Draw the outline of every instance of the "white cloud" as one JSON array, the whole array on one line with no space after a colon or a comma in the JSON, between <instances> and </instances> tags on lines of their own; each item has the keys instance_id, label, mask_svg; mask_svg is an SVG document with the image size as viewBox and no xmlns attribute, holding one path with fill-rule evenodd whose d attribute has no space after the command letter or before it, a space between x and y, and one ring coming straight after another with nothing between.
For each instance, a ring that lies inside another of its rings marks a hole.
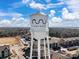
<instances>
[{"instance_id":1,"label":"white cloud","mask_svg":"<svg viewBox=\"0 0 79 59\"><path fill-rule=\"evenodd\" d=\"M12 24L13 28L16 24L16 27L29 27L30 25L29 24L29 20L27 19L25 19L21 17L22 18L12 18L12 21L10 22L14 22Z\"/></svg>"},{"instance_id":2,"label":"white cloud","mask_svg":"<svg viewBox=\"0 0 79 59\"><path fill-rule=\"evenodd\" d=\"M55 16L56 11L54 10L50 10L49 17L51 17Z\"/></svg>"},{"instance_id":3,"label":"white cloud","mask_svg":"<svg viewBox=\"0 0 79 59\"><path fill-rule=\"evenodd\" d=\"M62 13L62 17L67 20L79 20L79 0L60 0L58 1L64 2L67 6L67 8L63 8ZM70 13L70 11L71 11L71 12Z\"/></svg>"},{"instance_id":4,"label":"white cloud","mask_svg":"<svg viewBox=\"0 0 79 59\"><path fill-rule=\"evenodd\" d=\"M44 0L48 3L47 4L42 3L38 3L34 0L22 0L22 3L26 4L26 6L28 6L34 9L41 10L45 10L49 8L53 8L59 5L65 4L62 2L56 3L52 4L54 3L49 3L51 0ZM41 0L39 0L39 1L40 1Z\"/></svg>"},{"instance_id":5,"label":"white cloud","mask_svg":"<svg viewBox=\"0 0 79 59\"><path fill-rule=\"evenodd\" d=\"M22 17L18 17L20 18L12 18L11 22L13 27L15 27L16 24L16 27L29 27L30 25L29 24L29 20Z\"/></svg>"},{"instance_id":6,"label":"white cloud","mask_svg":"<svg viewBox=\"0 0 79 59\"><path fill-rule=\"evenodd\" d=\"M59 5L65 4L62 2L56 3L52 4L54 3L45 4L37 3L35 1L31 1L33 2L29 3L30 7L40 10L38 9L42 9L45 10L49 8L53 8Z\"/></svg>"},{"instance_id":7,"label":"white cloud","mask_svg":"<svg viewBox=\"0 0 79 59\"><path fill-rule=\"evenodd\" d=\"M22 0L22 3L26 4L26 6L28 6L34 9L40 10L45 9L46 9L46 8L45 4L37 3L36 1L32 0Z\"/></svg>"},{"instance_id":8,"label":"white cloud","mask_svg":"<svg viewBox=\"0 0 79 59\"><path fill-rule=\"evenodd\" d=\"M75 12L70 13L67 8L63 8L62 13L62 18L66 20L79 20L79 13Z\"/></svg>"},{"instance_id":9,"label":"white cloud","mask_svg":"<svg viewBox=\"0 0 79 59\"><path fill-rule=\"evenodd\" d=\"M51 17L53 18L49 20L49 27L61 27L62 25L62 19L59 17Z\"/></svg>"},{"instance_id":10,"label":"white cloud","mask_svg":"<svg viewBox=\"0 0 79 59\"><path fill-rule=\"evenodd\" d=\"M0 16L8 16L17 17L24 16L22 14L15 12L10 12L12 13L8 12L10 13L6 12L0 12Z\"/></svg>"},{"instance_id":11,"label":"white cloud","mask_svg":"<svg viewBox=\"0 0 79 59\"><path fill-rule=\"evenodd\" d=\"M78 12L79 14L79 0L68 0L64 2L69 6L67 7L75 12Z\"/></svg>"},{"instance_id":12,"label":"white cloud","mask_svg":"<svg viewBox=\"0 0 79 59\"><path fill-rule=\"evenodd\" d=\"M56 11L54 10L50 10L49 17L49 27L56 27L60 26L60 25L62 22L63 21L62 18L58 17L55 16Z\"/></svg>"},{"instance_id":13,"label":"white cloud","mask_svg":"<svg viewBox=\"0 0 79 59\"><path fill-rule=\"evenodd\" d=\"M59 17L52 17L52 19L51 19L53 23L61 23L62 21L63 20Z\"/></svg>"},{"instance_id":14,"label":"white cloud","mask_svg":"<svg viewBox=\"0 0 79 59\"><path fill-rule=\"evenodd\" d=\"M3 19L5 20L0 20L0 27L9 27L11 23L9 20Z\"/></svg>"},{"instance_id":15,"label":"white cloud","mask_svg":"<svg viewBox=\"0 0 79 59\"><path fill-rule=\"evenodd\" d=\"M29 20L27 19L22 18L24 17L20 17L16 18L13 18L9 20L10 19L6 19L0 20L0 27L29 27L30 25L29 24Z\"/></svg>"},{"instance_id":16,"label":"white cloud","mask_svg":"<svg viewBox=\"0 0 79 59\"><path fill-rule=\"evenodd\" d=\"M22 0L22 2L26 4L27 2L28 4L30 0Z\"/></svg>"},{"instance_id":17,"label":"white cloud","mask_svg":"<svg viewBox=\"0 0 79 59\"><path fill-rule=\"evenodd\" d=\"M40 10L45 9L46 9L45 5L40 3L35 3L37 2L33 1L28 5L32 8L34 8L39 10L40 8Z\"/></svg>"},{"instance_id":18,"label":"white cloud","mask_svg":"<svg viewBox=\"0 0 79 59\"><path fill-rule=\"evenodd\" d=\"M67 8L63 8L62 11L62 18L60 17L56 17L55 15L56 11L54 10L50 10L49 18L50 16L51 18L49 20L49 26L52 27L79 27L78 23L79 25L79 14L75 12L71 13L72 12L69 12Z\"/></svg>"},{"instance_id":19,"label":"white cloud","mask_svg":"<svg viewBox=\"0 0 79 59\"><path fill-rule=\"evenodd\" d=\"M56 3L50 3L46 5L47 10L48 8L52 8L56 7L60 5L63 5L65 3L63 2L60 2Z\"/></svg>"},{"instance_id":20,"label":"white cloud","mask_svg":"<svg viewBox=\"0 0 79 59\"><path fill-rule=\"evenodd\" d=\"M79 13L79 0L60 0L58 1L64 2L67 6L67 8L74 12L75 12Z\"/></svg>"},{"instance_id":21,"label":"white cloud","mask_svg":"<svg viewBox=\"0 0 79 59\"><path fill-rule=\"evenodd\" d=\"M58 0L65 3L69 9L75 12L78 12L79 14L79 0Z\"/></svg>"}]
</instances>

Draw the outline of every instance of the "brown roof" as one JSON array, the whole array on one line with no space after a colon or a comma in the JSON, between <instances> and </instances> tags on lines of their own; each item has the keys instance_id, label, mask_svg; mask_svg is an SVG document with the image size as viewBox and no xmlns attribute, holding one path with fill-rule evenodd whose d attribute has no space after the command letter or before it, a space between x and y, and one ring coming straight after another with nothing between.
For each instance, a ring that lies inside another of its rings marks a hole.
<instances>
[{"instance_id":1,"label":"brown roof","mask_svg":"<svg viewBox=\"0 0 79 59\"><path fill-rule=\"evenodd\" d=\"M35 13L37 14L33 14L30 16L46 16L46 15L39 13Z\"/></svg>"}]
</instances>

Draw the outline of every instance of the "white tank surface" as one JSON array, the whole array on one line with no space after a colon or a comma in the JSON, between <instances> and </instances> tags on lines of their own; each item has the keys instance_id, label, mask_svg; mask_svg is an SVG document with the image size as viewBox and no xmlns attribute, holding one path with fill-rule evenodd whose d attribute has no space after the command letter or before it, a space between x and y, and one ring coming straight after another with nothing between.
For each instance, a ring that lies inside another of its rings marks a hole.
<instances>
[{"instance_id":1,"label":"white tank surface","mask_svg":"<svg viewBox=\"0 0 79 59\"><path fill-rule=\"evenodd\" d=\"M47 36L48 34L48 30L49 32L48 27L48 16L47 15L39 14L34 14L32 15L31 16L31 20L30 25L31 23L31 28L30 29L34 37L36 37L38 40L39 36L41 40L42 38Z\"/></svg>"},{"instance_id":2,"label":"white tank surface","mask_svg":"<svg viewBox=\"0 0 79 59\"><path fill-rule=\"evenodd\" d=\"M31 26L34 27L42 27L40 28L46 27L48 17L47 16L47 15L38 14L34 14L32 15L31 16Z\"/></svg>"},{"instance_id":3,"label":"white tank surface","mask_svg":"<svg viewBox=\"0 0 79 59\"><path fill-rule=\"evenodd\" d=\"M36 28L38 29L34 29L32 30L41 31L45 31L46 27L48 28L48 19L47 15L38 14L34 14L32 15L31 16L31 26L32 28Z\"/></svg>"}]
</instances>

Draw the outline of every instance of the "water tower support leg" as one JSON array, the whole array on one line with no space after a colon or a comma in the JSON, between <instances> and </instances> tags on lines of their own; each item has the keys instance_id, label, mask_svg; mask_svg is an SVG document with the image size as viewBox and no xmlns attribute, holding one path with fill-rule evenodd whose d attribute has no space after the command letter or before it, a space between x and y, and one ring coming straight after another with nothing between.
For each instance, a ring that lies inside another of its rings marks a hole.
<instances>
[{"instance_id":1,"label":"water tower support leg","mask_svg":"<svg viewBox=\"0 0 79 59\"><path fill-rule=\"evenodd\" d=\"M32 55L33 47L33 37L31 37L31 42L30 53L30 59L32 59Z\"/></svg>"},{"instance_id":2,"label":"water tower support leg","mask_svg":"<svg viewBox=\"0 0 79 59\"><path fill-rule=\"evenodd\" d=\"M40 39L38 39L38 59L39 59L41 58L40 53L41 55L40 50Z\"/></svg>"},{"instance_id":3,"label":"water tower support leg","mask_svg":"<svg viewBox=\"0 0 79 59\"><path fill-rule=\"evenodd\" d=\"M46 40L44 38L44 55L45 59L47 59L46 56Z\"/></svg>"},{"instance_id":4,"label":"water tower support leg","mask_svg":"<svg viewBox=\"0 0 79 59\"><path fill-rule=\"evenodd\" d=\"M50 47L49 44L50 46L49 40L47 35L47 40L48 52L48 59L50 59Z\"/></svg>"}]
</instances>

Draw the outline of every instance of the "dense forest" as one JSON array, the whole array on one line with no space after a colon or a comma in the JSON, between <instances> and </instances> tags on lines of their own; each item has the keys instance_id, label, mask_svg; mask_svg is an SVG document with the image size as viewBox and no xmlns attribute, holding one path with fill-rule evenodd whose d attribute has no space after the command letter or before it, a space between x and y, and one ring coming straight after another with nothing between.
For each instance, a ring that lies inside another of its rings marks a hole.
<instances>
[{"instance_id":1,"label":"dense forest","mask_svg":"<svg viewBox=\"0 0 79 59\"><path fill-rule=\"evenodd\" d=\"M50 28L49 32L49 36L54 37L66 37L64 38L69 37L79 37L79 29L77 28Z\"/></svg>"},{"instance_id":2,"label":"dense forest","mask_svg":"<svg viewBox=\"0 0 79 59\"><path fill-rule=\"evenodd\" d=\"M79 28L49 28L49 36L54 37L79 37ZM1 29L0 27L0 37L8 37L13 36L24 35L28 33L29 31L30 33L30 28L24 28L26 27L20 28L13 27L15 28L9 27L10 28L6 27L2 27Z\"/></svg>"},{"instance_id":3,"label":"dense forest","mask_svg":"<svg viewBox=\"0 0 79 59\"><path fill-rule=\"evenodd\" d=\"M29 32L29 28L18 28L14 27L16 28L12 28L2 27L4 28L0 28L0 37L11 37L24 35Z\"/></svg>"}]
</instances>

